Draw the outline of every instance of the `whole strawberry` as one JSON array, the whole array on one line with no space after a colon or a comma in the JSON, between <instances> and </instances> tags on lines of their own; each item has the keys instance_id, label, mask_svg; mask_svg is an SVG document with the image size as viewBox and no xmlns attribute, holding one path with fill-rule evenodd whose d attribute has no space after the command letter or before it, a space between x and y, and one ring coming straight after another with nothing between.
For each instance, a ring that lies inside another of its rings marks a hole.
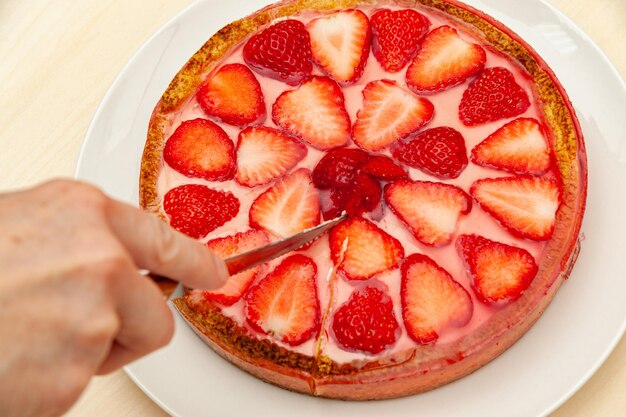
<instances>
[{"instance_id":1,"label":"whole strawberry","mask_svg":"<svg viewBox=\"0 0 626 417\"><path fill-rule=\"evenodd\" d=\"M524 90L515 80L514 76L508 69L501 67L485 68L472 82L463 94L459 108L459 117L465 126L477 125L505 118L513 117L524 113L530 105L528 97Z\"/></svg>"},{"instance_id":2,"label":"whole strawberry","mask_svg":"<svg viewBox=\"0 0 626 417\"><path fill-rule=\"evenodd\" d=\"M164 195L163 209L170 219L170 225L181 232L193 238L200 238L224 224L237 215L240 205L239 201L231 192L220 191L198 184L186 184L172 189Z\"/></svg>"},{"instance_id":3,"label":"whole strawberry","mask_svg":"<svg viewBox=\"0 0 626 417\"><path fill-rule=\"evenodd\" d=\"M382 8L373 14L370 21L372 32L372 52L383 68L389 72L399 72L415 54L419 47L419 43L428 30L430 23L428 19L413 9L391 10Z\"/></svg>"},{"instance_id":4,"label":"whole strawberry","mask_svg":"<svg viewBox=\"0 0 626 417\"><path fill-rule=\"evenodd\" d=\"M468 161L464 138L458 131L449 127L437 127L423 131L405 143L396 143L391 150L393 157L400 162L423 171L438 178L445 179L457 178L467 165Z\"/></svg>"},{"instance_id":5,"label":"whole strawberry","mask_svg":"<svg viewBox=\"0 0 626 417\"><path fill-rule=\"evenodd\" d=\"M339 308L333 318L332 329L339 344L348 350L355 350L375 354L381 352L388 346L395 343L399 326L393 311L393 304L389 296L379 288L373 287L367 287L353 292L348 301Z\"/></svg>"},{"instance_id":6,"label":"whole strawberry","mask_svg":"<svg viewBox=\"0 0 626 417\"><path fill-rule=\"evenodd\" d=\"M312 72L312 57L310 37L306 28L302 22L290 19L279 22L252 36L243 48L243 57L245 62L254 70L262 75L281 80L291 85L297 85Z\"/></svg>"}]
</instances>

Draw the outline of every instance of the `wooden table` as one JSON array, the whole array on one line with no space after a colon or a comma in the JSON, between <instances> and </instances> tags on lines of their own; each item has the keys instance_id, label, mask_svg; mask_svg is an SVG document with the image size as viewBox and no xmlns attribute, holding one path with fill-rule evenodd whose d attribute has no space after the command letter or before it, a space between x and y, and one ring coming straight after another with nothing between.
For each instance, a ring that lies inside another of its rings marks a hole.
<instances>
[{"instance_id":1,"label":"wooden table","mask_svg":"<svg viewBox=\"0 0 626 417\"><path fill-rule=\"evenodd\" d=\"M79 150L92 116L114 78L143 42L169 19L189 4L192 0L110 0L97 2L73 0L1 0L0 5L0 81L0 191L31 185L53 177L73 175ZM626 338L624 338L601 368L573 397L554 413L551 417L626 416ZM626 54L623 46L626 39L626 0L551 0L554 5L575 21L602 48L619 70L622 77L626 79ZM94 379L82 397L67 416L166 416L163 412L134 385L121 370L108 376Z\"/></svg>"}]
</instances>

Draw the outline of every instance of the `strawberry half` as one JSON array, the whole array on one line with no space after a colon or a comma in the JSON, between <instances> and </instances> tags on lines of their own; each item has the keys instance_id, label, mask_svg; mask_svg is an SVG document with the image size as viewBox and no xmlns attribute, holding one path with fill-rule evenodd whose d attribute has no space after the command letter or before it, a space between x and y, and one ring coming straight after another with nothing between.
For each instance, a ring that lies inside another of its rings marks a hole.
<instances>
[{"instance_id":1,"label":"strawberry half","mask_svg":"<svg viewBox=\"0 0 626 417\"><path fill-rule=\"evenodd\" d=\"M178 172L190 177L204 178L210 181L224 181L232 178L235 172L235 160L234 145L224 130L216 124L206 119L195 119L182 122L166 142L163 153L164 161Z\"/></svg>"},{"instance_id":2,"label":"strawberry half","mask_svg":"<svg viewBox=\"0 0 626 417\"><path fill-rule=\"evenodd\" d=\"M430 258L421 254L413 254L405 259L401 267L402 278L401 285L401 299L403 319L409 336L419 344L430 344L439 338L439 333L449 327L461 327L466 325L470 320L473 314L473 304L469 294L449 273Z\"/></svg>"},{"instance_id":3,"label":"strawberry half","mask_svg":"<svg viewBox=\"0 0 626 417\"><path fill-rule=\"evenodd\" d=\"M347 302L339 307L333 317L332 329L338 343L347 350L365 352L373 354L379 353L395 342L399 334L399 325L393 311L393 304L391 298L381 289L374 287L366 287L353 291Z\"/></svg>"},{"instance_id":4,"label":"strawberry half","mask_svg":"<svg viewBox=\"0 0 626 417\"><path fill-rule=\"evenodd\" d=\"M467 42L461 38L456 30L448 26L440 26L427 34L423 41L420 49L407 70L406 81L409 88L418 93L430 93L440 91L461 83L471 76L475 74L483 68L486 60L485 51L479 45Z\"/></svg>"},{"instance_id":5,"label":"strawberry half","mask_svg":"<svg viewBox=\"0 0 626 417\"><path fill-rule=\"evenodd\" d=\"M288 19L279 22L252 36L243 48L243 59L251 68L260 74L268 77L278 79L292 85L296 85L311 74L312 69L310 36L303 23L293 19Z\"/></svg>"},{"instance_id":6,"label":"strawberry half","mask_svg":"<svg viewBox=\"0 0 626 417\"><path fill-rule=\"evenodd\" d=\"M285 259L269 274L250 289L246 296L245 314L248 324L257 331L270 335L283 342L293 346L299 345L318 333L320 322L320 305L317 293L317 285L316 281L317 267L313 260L301 254L296 254Z\"/></svg>"},{"instance_id":7,"label":"strawberry half","mask_svg":"<svg viewBox=\"0 0 626 417\"><path fill-rule=\"evenodd\" d=\"M548 240L553 233L556 213L561 201L561 192L557 184L551 180L543 178L518 176L489 179L482 179L474 182L470 189L471 194L485 211L489 213L516 236L537 240Z\"/></svg>"},{"instance_id":8,"label":"strawberry half","mask_svg":"<svg viewBox=\"0 0 626 417\"><path fill-rule=\"evenodd\" d=\"M400 242L368 220L358 217L352 217L333 228L330 233L329 241L332 259L339 272L343 272L348 279L359 280L366 280L377 274L396 267L404 254L404 250Z\"/></svg>"},{"instance_id":9,"label":"strawberry half","mask_svg":"<svg viewBox=\"0 0 626 417\"><path fill-rule=\"evenodd\" d=\"M249 221L251 226L258 229L265 229L281 239L287 237L317 225L320 220L320 210L317 190L312 183L309 170L300 168L276 182L267 190L253 201L249 214Z\"/></svg>"},{"instance_id":10,"label":"strawberry half","mask_svg":"<svg viewBox=\"0 0 626 417\"><path fill-rule=\"evenodd\" d=\"M265 118L266 114L265 103L259 82L249 68L242 64L235 63L225 65L199 87L196 97L200 105L206 114L226 123L238 126L243 126L255 123L261 123Z\"/></svg>"},{"instance_id":11,"label":"strawberry half","mask_svg":"<svg viewBox=\"0 0 626 417\"><path fill-rule=\"evenodd\" d=\"M460 132L450 127L436 127L419 133L405 143L399 142L393 145L391 149L392 156L397 160L411 167L419 169L429 174L442 179L448 179L457 178L468 164L467 152L464 139Z\"/></svg>"},{"instance_id":12,"label":"strawberry half","mask_svg":"<svg viewBox=\"0 0 626 417\"><path fill-rule=\"evenodd\" d=\"M371 35L370 25L367 17L361 10L349 10L314 19L307 26L311 40L312 55L314 60L326 74L341 84L351 84L361 77L369 54Z\"/></svg>"},{"instance_id":13,"label":"strawberry half","mask_svg":"<svg viewBox=\"0 0 626 417\"><path fill-rule=\"evenodd\" d=\"M398 72L408 63L418 49L421 40L428 30L430 23L428 19L413 9L404 9L398 10L380 9L373 14L370 20L372 33L372 51L375 57L384 69L389 72Z\"/></svg>"},{"instance_id":14,"label":"strawberry half","mask_svg":"<svg viewBox=\"0 0 626 417\"><path fill-rule=\"evenodd\" d=\"M429 100L415 95L409 91L397 85L395 81L385 80L379 80L368 83L363 91L364 100L362 109L358 111L356 120L352 129L353 139L358 146L369 151L377 151L386 147L397 141L406 137L420 128L430 121L434 113L434 106Z\"/></svg>"},{"instance_id":15,"label":"strawberry half","mask_svg":"<svg viewBox=\"0 0 626 417\"><path fill-rule=\"evenodd\" d=\"M235 178L238 183L249 187L253 187L267 183L273 179L282 176L288 172L307 155L307 147L294 138L274 128L258 126L260 127L249 127L240 132L237 145L237 170Z\"/></svg>"},{"instance_id":16,"label":"strawberry half","mask_svg":"<svg viewBox=\"0 0 626 417\"><path fill-rule=\"evenodd\" d=\"M503 305L517 298L529 287L537 272L538 268L532 255L524 249L504 244L476 235L460 235L456 240L457 249L464 261L472 280L472 286L478 298L484 303L491 304Z\"/></svg>"},{"instance_id":17,"label":"strawberry half","mask_svg":"<svg viewBox=\"0 0 626 417\"><path fill-rule=\"evenodd\" d=\"M548 171L552 164L550 149L540 126L536 119L526 118L518 118L504 125L472 149L471 158L473 162L479 165L521 174L540 175Z\"/></svg>"},{"instance_id":18,"label":"strawberry half","mask_svg":"<svg viewBox=\"0 0 626 417\"><path fill-rule=\"evenodd\" d=\"M250 230L249 231L211 240L207 244L208 247L223 259L240 254L271 243L265 231ZM238 301L257 276L261 266L258 266L231 276L230 276L224 285L218 289L213 291L200 291L202 295L205 299L214 301L227 306L231 305Z\"/></svg>"},{"instance_id":19,"label":"strawberry half","mask_svg":"<svg viewBox=\"0 0 626 417\"><path fill-rule=\"evenodd\" d=\"M200 238L205 236L210 232L221 226L236 216L239 210L240 202L232 193L212 189L203 185L195 184L185 184L172 189L165 194L163 202L163 209L169 217L171 226L177 230L193 238Z\"/></svg>"},{"instance_id":20,"label":"strawberry half","mask_svg":"<svg viewBox=\"0 0 626 417\"><path fill-rule=\"evenodd\" d=\"M353 184L354 177L358 170L369 158L368 154L360 149L349 148L341 148L328 151L320 160L315 167L312 173L313 183L320 189L327 189L333 187L347 187Z\"/></svg>"},{"instance_id":21,"label":"strawberry half","mask_svg":"<svg viewBox=\"0 0 626 417\"><path fill-rule=\"evenodd\" d=\"M383 155L374 155L361 168L362 172L383 181L393 181L404 178L408 178L408 174L405 169L398 165L390 158Z\"/></svg>"},{"instance_id":22,"label":"strawberry half","mask_svg":"<svg viewBox=\"0 0 626 417\"><path fill-rule=\"evenodd\" d=\"M386 202L391 209L408 227L418 241L431 246L441 246L450 242L455 231L460 215L469 213L471 209L471 198L461 189L455 186L447 184L422 181L399 180L386 186L384 192Z\"/></svg>"},{"instance_id":23,"label":"strawberry half","mask_svg":"<svg viewBox=\"0 0 626 417\"><path fill-rule=\"evenodd\" d=\"M324 150L342 146L348 143L350 136L350 120L345 108L343 94L340 87L334 81L327 77L313 76L306 80L296 89L283 92L277 99L273 106L272 117L275 124L295 136L305 141L315 147Z\"/></svg>"},{"instance_id":24,"label":"strawberry half","mask_svg":"<svg viewBox=\"0 0 626 417\"><path fill-rule=\"evenodd\" d=\"M505 118L517 116L525 112L531 104L524 89L516 83L513 75L508 69L501 67L485 68L477 78L472 81L462 97L459 108L459 119L467 126L477 125Z\"/></svg>"}]
</instances>

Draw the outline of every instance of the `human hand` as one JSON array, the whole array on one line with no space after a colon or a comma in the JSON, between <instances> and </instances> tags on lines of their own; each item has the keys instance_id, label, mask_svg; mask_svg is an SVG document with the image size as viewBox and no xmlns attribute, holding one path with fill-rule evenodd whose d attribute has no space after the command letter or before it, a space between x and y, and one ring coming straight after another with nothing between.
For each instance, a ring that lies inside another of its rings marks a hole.
<instances>
[{"instance_id":1,"label":"human hand","mask_svg":"<svg viewBox=\"0 0 626 417\"><path fill-rule=\"evenodd\" d=\"M201 244L175 231L156 217L109 198L96 188L75 181L57 180L26 191L0 195L0 367L0 416L54 416L62 414L75 402L93 375L108 373L168 343L173 333L173 318L157 286L138 272L140 268L170 277L194 288L216 289L228 278L223 261Z\"/></svg>"}]
</instances>

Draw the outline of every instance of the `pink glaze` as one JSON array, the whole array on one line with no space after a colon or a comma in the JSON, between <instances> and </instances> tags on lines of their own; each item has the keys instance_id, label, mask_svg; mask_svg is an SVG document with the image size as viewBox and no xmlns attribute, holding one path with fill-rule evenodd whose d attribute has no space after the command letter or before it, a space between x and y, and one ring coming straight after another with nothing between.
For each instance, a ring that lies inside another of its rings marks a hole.
<instances>
[{"instance_id":1,"label":"pink glaze","mask_svg":"<svg viewBox=\"0 0 626 417\"><path fill-rule=\"evenodd\" d=\"M365 282L351 282L336 274L330 258L328 239L325 235L303 253L315 259L319 269L318 288L323 317L327 313L327 319L318 340L312 339L296 347L291 347L274 340L275 343L288 349L313 356L317 354L318 345L322 353L340 364L372 357L366 354L345 350L336 343L330 329L332 314L349 296L355 287L365 285L385 285L394 303L394 310L401 327L401 335L397 341L385 354L408 351L417 346L408 336L402 320L400 297L400 271L397 269L383 273ZM494 310L478 301L470 287L470 281L453 242L440 248L427 247L417 242L405 226L387 207L377 225L401 241L407 254L424 253L431 257L468 290L474 303L474 315L465 327L442 329L437 344L450 343L471 332L487 321ZM202 240L206 241L249 229L248 214L250 206L255 198L267 189L267 185L252 189L238 185L235 181L213 182L186 177L164 164L158 182L159 194L163 195L170 189L186 183L204 184L212 188L230 191L241 201L241 207L237 216ZM458 119L458 107L461 97L469 82L435 94L425 95L434 105L435 114L433 119L424 129L447 125L458 130L464 136L468 153L473 147L511 119L505 119L475 127L464 126ZM464 233L476 233L497 241L526 248L540 264L545 243L519 239L510 234L474 202L471 213L460 218L456 235ZM406 87L405 80L406 68L394 74L385 72L371 53L362 76L354 85L343 87L347 111L353 123L362 104L362 90L368 82L384 78L394 80L401 86ZM531 106L525 113L516 117L532 117L541 121L534 91L528 78L520 67L503 56L485 47L487 56L486 67L500 66L508 68L531 99ZM505 172L480 167L470 162L459 178L442 182L453 184L468 192L470 185L479 178L507 176ZM276 127L271 119L271 106L280 93L293 88L279 81L255 74L261 85L267 106L267 118L263 125ZM173 122L165 137L169 137L181 122L199 117L207 118L195 99L191 99L173 118ZM446 24L456 27L464 40L476 43L481 42L467 31L462 24L451 22L448 18L423 8L420 12L427 16L431 23L430 29ZM247 326L243 314L243 300L225 308L221 311L263 339L269 337L258 334ZM309 146L307 157L297 166L313 169L323 153ZM223 64L236 62L243 63L241 44L223 60ZM411 167L410 176L413 180L441 181ZM235 143L240 129L223 123L218 123ZM298 17L305 23L315 16L311 12ZM271 261L268 271L273 269L281 260ZM369 16L373 9L362 8ZM313 73L322 74L316 67ZM387 149L381 153L390 155Z\"/></svg>"}]
</instances>

